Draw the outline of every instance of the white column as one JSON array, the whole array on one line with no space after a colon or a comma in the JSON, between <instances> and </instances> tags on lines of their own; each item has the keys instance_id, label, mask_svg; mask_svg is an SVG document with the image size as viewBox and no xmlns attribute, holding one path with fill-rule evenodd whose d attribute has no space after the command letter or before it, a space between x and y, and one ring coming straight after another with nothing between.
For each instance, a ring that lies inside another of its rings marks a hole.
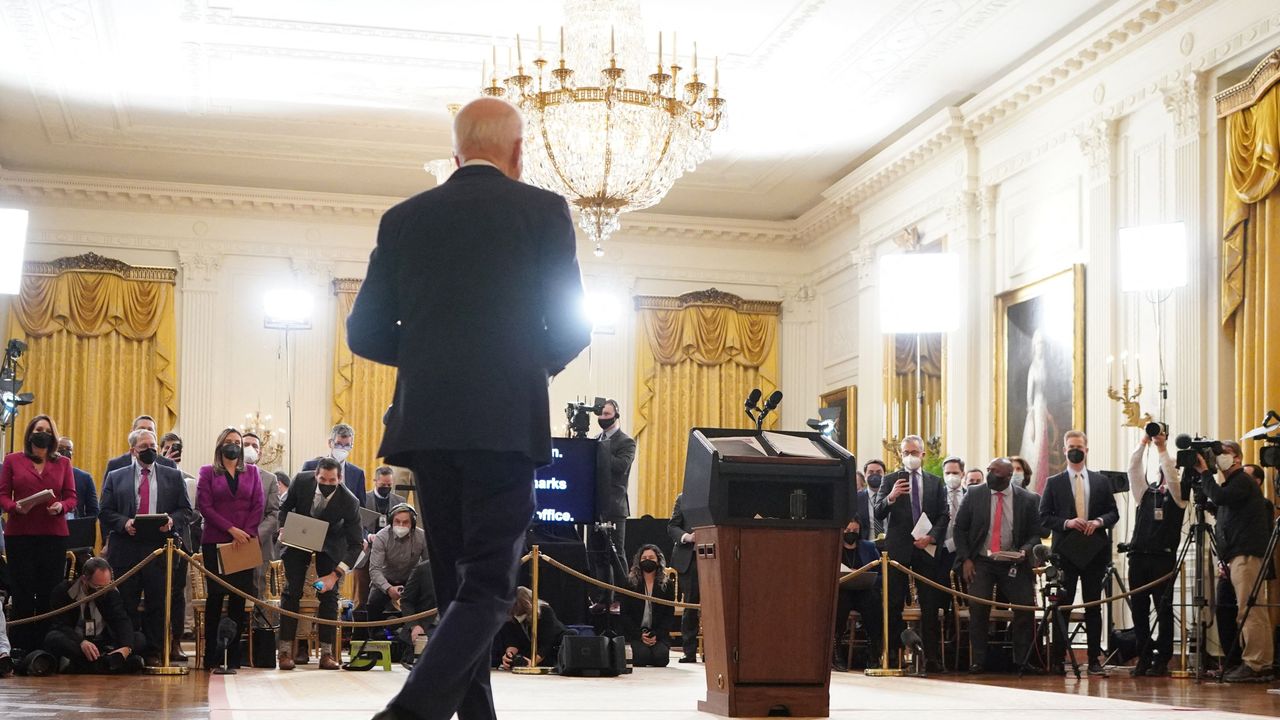
<instances>
[{"instance_id":1,"label":"white column","mask_svg":"<svg viewBox=\"0 0 1280 720\"><path fill-rule=\"evenodd\" d=\"M946 209L948 232L947 250L956 254L960 260L961 275L951 288L943 289L944 301L963 303L959 328L947 335L945 379L946 383L944 455L956 454L971 463L986 461L973 454L981 447L977 444L982 416L974 391L980 386L977 371L980 362L980 337L978 323L989 294L977 292L979 237L978 194L971 190L960 190Z\"/></svg>"},{"instance_id":2,"label":"white column","mask_svg":"<svg viewBox=\"0 0 1280 720\"><path fill-rule=\"evenodd\" d=\"M872 458L883 457L883 441L890 431L885 426L884 385L884 336L880 331L877 275L875 271L877 254L864 237L861 251L855 251L855 264L858 281L859 336L861 345L858 356L858 431L857 445L860 463Z\"/></svg>"},{"instance_id":3,"label":"white column","mask_svg":"<svg viewBox=\"0 0 1280 720\"><path fill-rule=\"evenodd\" d=\"M806 430L808 418L816 418L820 391L820 361L818 357L816 314L814 308L816 293L811 285L784 286L781 325L780 360L780 386L786 396L781 408L781 428L788 430Z\"/></svg>"},{"instance_id":4,"label":"white column","mask_svg":"<svg viewBox=\"0 0 1280 720\"><path fill-rule=\"evenodd\" d=\"M181 311L179 331L179 362L180 370L179 425L177 430L190 452L184 452L184 470L193 473L205 461L221 427L214 399L216 387L226 387L217 373L225 364L220 362L217 353L224 351L213 342L217 333L217 294L222 260L220 255L179 252L181 272Z\"/></svg>"},{"instance_id":5,"label":"white column","mask_svg":"<svg viewBox=\"0 0 1280 720\"><path fill-rule=\"evenodd\" d=\"M311 330L289 331L289 362L293 372L292 403L292 456L285 455L288 472L297 472L305 460L325 452L332 417L334 344L336 329L336 299L332 291L333 268L330 262L302 260L294 258L292 264L296 287L311 294L315 299ZM372 442L371 428L356 428L355 443ZM365 468L368 479L372 479L371 468Z\"/></svg>"},{"instance_id":6,"label":"white column","mask_svg":"<svg viewBox=\"0 0 1280 720\"><path fill-rule=\"evenodd\" d=\"M975 426L971 436L974 443L971 447L978 451L977 459L985 455L995 457L997 438L995 434L1004 430L995 428L994 365L995 360L992 351L995 328L993 324L996 263L998 185L985 185L978 190L979 216L979 234L972 253L973 259L972 269L975 280L973 295L983 298L973 319L976 336L985 340L987 346L975 348L975 354L981 360L975 363L969 378L973 389L969 397L975 411L969 415Z\"/></svg>"}]
</instances>

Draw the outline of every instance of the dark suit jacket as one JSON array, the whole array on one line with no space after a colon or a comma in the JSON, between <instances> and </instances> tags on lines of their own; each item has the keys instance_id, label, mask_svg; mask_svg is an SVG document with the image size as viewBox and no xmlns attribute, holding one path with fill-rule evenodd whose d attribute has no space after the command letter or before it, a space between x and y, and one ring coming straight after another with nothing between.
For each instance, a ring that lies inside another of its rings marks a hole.
<instances>
[{"instance_id":1,"label":"dark suit jacket","mask_svg":"<svg viewBox=\"0 0 1280 720\"><path fill-rule=\"evenodd\" d=\"M1046 481L1040 503L1040 515L1044 527L1052 532L1052 542L1053 550L1081 568L1097 559L1098 553L1110 549L1109 529L1118 522L1119 516L1110 481L1099 473L1086 470L1089 483L1089 503L1085 520L1100 519L1104 527L1089 536L1074 530L1066 530L1065 523L1076 516L1073 489L1069 472L1065 471L1051 477Z\"/></svg>"},{"instance_id":2,"label":"dark suit jacket","mask_svg":"<svg viewBox=\"0 0 1280 720\"><path fill-rule=\"evenodd\" d=\"M119 590L114 589L103 594L93 601L102 617L106 627L100 630L100 635L106 635L112 645L119 647L132 646L134 637L133 626L126 611L123 598ZM80 642L86 639L78 624L80 615L79 608L73 608L53 617L49 621L49 630L63 633L75 641ZM78 578L73 580L65 580L53 588L49 600L51 608L60 608L75 602L69 595L73 584L82 581Z\"/></svg>"},{"instance_id":3,"label":"dark suit jacket","mask_svg":"<svg viewBox=\"0 0 1280 720\"><path fill-rule=\"evenodd\" d=\"M891 504L886 500L897 479L910 476L904 469L884 476L873 506L874 516L884 522L885 547L891 558L903 562L909 560L914 549L911 532L915 525L912 515L912 502L909 494L901 495ZM933 525L930 533L939 552L943 550L950 518L945 486L942 479L921 470L920 490L922 495L921 502L922 513L928 516Z\"/></svg>"},{"instance_id":4,"label":"dark suit jacket","mask_svg":"<svg viewBox=\"0 0 1280 720\"><path fill-rule=\"evenodd\" d=\"M673 543L670 555L670 566L676 569L680 574L687 574L692 570L696 571L695 543L681 543L681 539L686 532L692 532L692 528L684 515L681 507L682 493L677 495L667 527L667 532Z\"/></svg>"},{"instance_id":5,"label":"dark suit jacket","mask_svg":"<svg viewBox=\"0 0 1280 720\"><path fill-rule=\"evenodd\" d=\"M628 596L618 595L624 637L629 641L640 641L645 601ZM674 610L671 606L653 603L650 629L661 642L669 645L671 641L669 634L673 626ZM655 582L652 597L667 600L674 600L674 582L669 581L664 587ZM636 592L645 593L643 575L638 586L627 584L628 588Z\"/></svg>"},{"instance_id":6,"label":"dark suit jacket","mask_svg":"<svg viewBox=\"0 0 1280 720\"><path fill-rule=\"evenodd\" d=\"M869 490L865 488L854 494L851 520L857 521L861 529L860 534L863 539L874 541L871 509L868 506Z\"/></svg>"},{"instance_id":7,"label":"dark suit jacket","mask_svg":"<svg viewBox=\"0 0 1280 720\"><path fill-rule=\"evenodd\" d=\"M636 441L619 429L608 439L601 437L598 441L596 469L596 515L599 520L622 519L630 516L628 490L630 470L636 454Z\"/></svg>"},{"instance_id":8,"label":"dark suit jacket","mask_svg":"<svg viewBox=\"0 0 1280 720\"><path fill-rule=\"evenodd\" d=\"M98 516L100 508L96 486L90 474L86 471L73 467L72 471L75 482L77 503L74 512L75 518L93 518Z\"/></svg>"},{"instance_id":9,"label":"dark suit jacket","mask_svg":"<svg viewBox=\"0 0 1280 720\"><path fill-rule=\"evenodd\" d=\"M401 610L402 616L413 615L436 607L437 603L430 563L429 559L419 563L414 569L404 587L401 599ZM422 626L424 630L432 627L438 623L438 615L415 621L411 624Z\"/></svg>"},{"instance_id":10,"label":"dark suit jacket","mask_svg":"<svg viewBox=\"0 0 1280 720\"><path fill-rule=\"evenodd\" d=\"M459 168L443 185L404 201L384 214L368 270L347 322L349 348L356 354L400 369L379 455L396 465L411 465L414 450L481 450L520 453L542 466L550 462L551 442L548 378L558 373L589 344L591 327L582 310L583 296L573 223L563 197L508 178L495 168L479 165ZM503 432L476 432L491 423L494 408L502 408Z\"/></svg>"},{"instance_id":11,"label":"dark suit jacket","mask_svg":"<svg viewBox=\"0 0 1280 720\"><path fill-rule=\"evenodd\" d=\"M968 559L975 559L982 556L991 523L991 504L993 493L985 483L969 490L964 496L954 521L955 558L961 562ZM1040 520L1038 499L1035 494L1011 483L1009 490L1013 492L1013 518L1005 518L1002 522L1012 521L1013 546L1026 552L1027 560L1031 559L1033 546L1039 545L1045 532Z\"/></svg>"},{"instance_id":12,"label":"dark suit jacket","mask_svg":"<svg viewBox=\"0 0 1280 720\"><path fill-rule=\"evenodd\" d=\"M337 490L331 495L324 509L317 519L327 522L328 526L322 552L336 563L343 563L349 569L354 567L364 539L359 516L359 506L353 494L340 484ZM303 472L298 474L290 484L289 489L281 504L279 522L281 529L286 526L288 515L293 512L310 516L318 483L313 472ZM299 551L287 547L281 553Z\"/></svg>"},{"instance_id":13,"label":"dark suit jacket","mask_svg":"<svg viewBox=\"0 0 1280 720\"><path fill-rule=\"evenodd\" d=\"M106 476L117 469L132 464L132 452L127 452L108 461L103 478L103 484L105 487ZM176 464L167 457L158 456L156 460L157 464L173 468L176 468Z\"/></svg>"},{"instance_id":14,"label":"dark suit jacket","mask_svg":"<svg viewBox=\"0 0 1280 720\"><path fill-rule=\"evenodd\" d=\"M363 469L349 462L344 461L342 478L344 484L362 505L366 502L366 477ZM318 459L313 459L303 462L302 472L314 471L318 463Z\"/></svg>"},{"instance_id":15,"label":"dark suit jacket","mask_svg":"<svg viewBox=\"0 0 1280 720\"><path fill-rule=\"evenodd\" d=\"M103 488L100 506L99 520L108 550L108 560L115 568L125 568L135 564L155 548L155 544L130 535L125 530L126 522L138 514L137 499L134 489L133 465L129 464L108 473ZM161 465L157 462L153 465L157 496L153 500L155 512L169 515L174 525L169 535L177 539L183 537L193 511L188 498L185 479L178 469Z\"/></svg>"}]
</instances>

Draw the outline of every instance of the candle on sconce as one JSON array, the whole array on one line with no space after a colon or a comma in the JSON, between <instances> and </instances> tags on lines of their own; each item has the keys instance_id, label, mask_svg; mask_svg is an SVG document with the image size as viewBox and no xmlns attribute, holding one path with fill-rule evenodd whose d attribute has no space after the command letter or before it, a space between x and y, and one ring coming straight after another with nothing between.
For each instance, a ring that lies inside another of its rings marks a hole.
<instances>
[{"instance_id":1,"label":"candle on sconce","mask_svg":"<svg viewBox=\"0 0 1280 720\"><path fill-rule=\"evenodd\" d=\"M1115 388L1115 377L1114 356L1108 355L1106 358L1106 374L1108 381L1109 388Z\"/></svg>"},{"instance_id":2,"label":"candle on sconce","mask_svg":"<svg viewBox=\"0 0 1280 720\"><path fill-rule=\"evenodd\" d=\"M1128 355L1127 350L1121 353L1120 359L1121 373L1123 382L1127 384L1129 380L1128 359Z\"/></svg>"},{"instance_id":3,"label":"candle on sconce","mask_svg":"<svg viewBox=\"0 0 1280 720\"><path fill-rule=\"evenodd\" d=\"M520 39L520 35L517 33L515 37L516 47L516 55L518 67L523 67L522 52Z\"/></svg>"},{"instance_id":4,"label":"candle on sconce","mask_svg":"<svg viewBox=\"0 0 1280 720\"><path fill-rule=\"evenodd\" d=\"M559 51L561 60L565 59L564 58L565 38L564 28L565 27L561 26L559 36Z\"/></svg>"},{"instance_id":5,"label":"candle on sconce","mask_svg":"<svg viewBox=\"0 0 1280 720\"><path fill-rule=\"evenodd\" d=\"M692 69L696 77L696 75L698 68L698 59L697 44L696 40L693 44Z\"/></svg>"},{"instance_id":6,"label":"candle on sconce","mask_svg":"<svg viewBox=\"0 0 1280 720\"><path fill-rule=\"evenodd\" d=\"M616 57L615 36L614 28L611 24L610 35L610 54L611 58Z\"/></svg>"},{"instance_id":7,"label":"candle on sconce","mask_svg":"<svg viewBox=\"0 0 1280 720\"><path fill-rule=\"evenodd\" d=\"M538 57L541 58L543 54L543 43L542 30L540 24L537 28L537 39Z\"/></svg>"},{"instance_id":8,"label":"candle on sconce","mask_svg":"<svg viewBox=\"0 0 1280 720\"><path fill-rule=\"evenodd\" d=\"M663 33L659 30L658 45L658 65L661 69L662 64L663 50Z\"/></svg>"},{"instance_id":9,"label":"candle on sconce","mask_svg":"<svg viewBox=\"0 0 1280 720\"><path fill-rule=\"evenodd\" d=\"M675 67L678 63L677 50L677 35L675 31L673 31L671 47L672 48L671 65Z\"/></svg>"},{"instance_id":10,"label":"candle on sconce","mask_svg":"<svg viewBox=\"0 0 1280 720\"><path fill-rule=\"evenodd\" d=\"M716 56L714 60L714 83L713 87L718 88L719 77L718 70L718 56Z\"/></svg>"},{"instance_id":11,"label":"candle on sconce","mask_svg":"<svg viewBox=\"0 0 1280 720\"><path fill-rule=\"evenodd\" d=\"M1142 386L1141 371L1141 362L1140 355L1135 354L1136 374L1136 382L1137 386Z\"/></svg>"}]
</instances>

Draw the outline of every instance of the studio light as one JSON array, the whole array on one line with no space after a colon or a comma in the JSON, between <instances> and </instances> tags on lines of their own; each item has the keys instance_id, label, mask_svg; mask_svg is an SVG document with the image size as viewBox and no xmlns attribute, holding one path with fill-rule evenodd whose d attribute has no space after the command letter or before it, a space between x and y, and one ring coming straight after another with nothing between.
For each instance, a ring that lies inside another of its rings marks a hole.
<instances>
[{"instance_id":1,"label":"studio light","mask_svg":"<svg viewBox=\"0 0 1280 720\"><path fill-rule=\"evenodd\" d=\"M311 329L311 319L314 308L314 298L310 293L297 289L280 289L267 292L264 299L265 320L264 327L271 329L298 330Z\"/></svg>"},{"instance_id":2,"label":"studio light","mask_svg":"<svg viewBox=\"0 0 1280 720\"><path fill-rule=\"evenodd\" d=\"M885 334L907 334L948 332L958 328L962 301L959 297L947 298L943 291L949 287L958 287L959 278L959 257L952 253L902 253L883 256L880 260L880 271L878 276L881 332Z\"/></svg>"},{"instance_id":3,"label":"studio light","mask_svg":"<svg viewBox=\"0 0 1280 720\"><path fill-rule=\"evenodd\" d=\"M1166 290L1185 286L1188 280L1187 236L1184 223L1178 222L1119 229L1117 240L1121 290L1125 292L1136 292Z\"/></svg>"},{"instance_id":4,"label":"studio light","mask_svg":"<svg viewBox=\"0 0 1280 720\"><path fill-rule=\"evenodd\" d=\"M0 208L0 294L18 294L20 290L29 214L26 209Z\"/></svg>"},{"instance_id":5,"label":"studio light","mask_svg":"<svg viewBox=\"0 0 1280 720\"><path fill-rule=\"evenodd\" d=\"M584 312L592 324L593 332L612 333L622 312L622 305L617 297L608 293L587 293L584 300Z\"/></svg>"}]
</instances>

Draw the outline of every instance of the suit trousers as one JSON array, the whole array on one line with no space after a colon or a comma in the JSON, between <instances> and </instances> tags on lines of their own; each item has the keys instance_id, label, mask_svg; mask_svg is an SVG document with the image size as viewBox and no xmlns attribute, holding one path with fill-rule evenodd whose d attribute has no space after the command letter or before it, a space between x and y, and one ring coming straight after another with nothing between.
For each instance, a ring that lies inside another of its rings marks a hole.
<instances>
[{"instance_id":1,"label":"suit trousers","mask_svg":"<svg viewBox=\"0 0 1280 720\"><path fill-rule=\"evenodd\" d=\"M49 609L49 597L54 587L64 579L66 570L65 547L66 538L54 536L24 536L6 536L6 549L12 584L12 610L11 621L43 613ZM11 641L14 646L26 650L38 647L48 629L48 621L12 627Z\"/></svg>"},{"instance_id":2,"label":"suit trousers","mask_svg":"<svg viewBox=\"0 0 1280 720\"><path fill-rule=\"evenodd\" d=\"M1011 564L992 561L985 558L979 558L975 560L975 575L968 589L969 594L979 597L990 598L994 589L998 587L1001 594L1009 603L1020 605L1035 605L1032 568L1027 563ZM972 665L985 666L989 639L989 621L991 607L977 602L969 604L970 616L969 635ZM1024 664L1031 646L1034 623L1034 611L1014 610L1010 632L1013 645L1013 660L1016 665ZM1011 568L1016 568L1016 576L1010 577Z\"/></svg>"},{"instance_id":3,"label":"suit trousers","mask_svg":"<svg viewBox=\"0 0 1280 720\"><path fill-rule=\"evenodd\" d=\"M61 629L53 629L45 635L41 649L58 658L65 658L70 662L67 671L72 673L105 674L109 672L108 654L125 645L105 633L89 640L98 648L101 657L96 661L90 662L85 656L78 640L69 633ZM137 652L139 645L146 642L141 633L135 632L132 637L127 639L132 652Z\"/></svg>"},{"instance_id":4,"label":"suit trousers","mask_svg":"<svg viewBox=\"0 0 1280 720\"><path fill-rule=\"evenodd\" d=\"M144 654L161 653L164 639L164 599L166 590L164 557L155 560L121 585L119 589L126 610L133 624L134 630L140 632L145 640L145 645L133 647L134 651ZM112 562L114 577L119 577L135 565L138 561L129 554L123 560L117 559Z\"/></svg>"},{"instance_id":5,"label":"suit trousers","mask_svg":"<svg viewBox=\"0 0 1280 720\"><path fill-rule=\"evenodd\" d=\"M237 624L237 638L246 631L246 620L245 601L238 596L231 594L219 584L211 580L206 580L207 590L205 608L204 632L205 636L203 661L206 668L218 667L222 665L224 658L217 648L217 632L223 613L223 601L227 601L226 616ZM253 570L249 569L230 574L217 573L220 577L236 588L250 595L254 595ZM235 642L226 652L227 667L234 669L240 667L241 659L240 651L241 643ZM202 557L210 564L205 567L211 570L220 565L212 560L218 557L217 544L202 544Z\"/></svg>"},{"instance_id":6,"label":"suit trousers","mask_svg":"<svg viewBox=\"0 0 1280 720\"><path fill-rule=\"evenodd\" d=\"M589 569L592 577L599 581L618 586L625 584L628 572L628 564L625 548L625 518L610 518L606 520L614 524L613 529L597 529L593 527L588 530L587 541L587 556ZM612 603L616 597L614 591L591 586L589 590L589 598L592 603Z\"/></svg>"},{"instance_id":7,"label":"suit trousers","mask_svg":"<svg viewBox=\"0 0 1280 720\"><path fill-rule=\"evenodd\" d=\"M700 609L685 608L682 613L680 622L682 652L685 658L695 658L697 650L697 638L700 628ZM700 597L696 559L691 564L691 572L679 574L679 585L684 602L691 603L700 603Z\"/></svg>"},{"instance_id":8,"label":"suit trousers","mask_svg":"<svg viewBox=\"0 0 1280 720\"><path fill-rule=\"evenodd\" d=\"M1061 563L1063 593L1060 601L1060 605L1069 605L1075 602L1077 582L1083 587L1082 600L1088 602L1100 599L1109 553L1100 551L1086 566L1079 566L1064 557ZM1085 609L1085 619L1089 661L1100 660L1103 654L1101 642L1102 628L1102 610L1100 605ZM1055 637L1051 658L1061 661L1066 655L1066 638ZM1064 613L1064 620L1068 619Z\"/></svg>"},{"instance_id":9,"label":"suit trousers","mask_svg":"<svg viewBox=\"0 0 1280 720\"><path fill-rule=\"evenodd\" d=\"M1237 641L1238 625L1237 621L1238 609L1236 602L1235 591L1229 575L1218 578L1215 591L1216 607L1215 618L1220 647L1224 660L1223 669L1230 669L1238 666L1241 661L1242 649Z\"/></svg>"},{"instance_id":10,"label":"suit trousers","mask_svg":"<svg viewBox=\"0 0 1280 720\"><path fill-rule=\"evenodd\" d=\"M534 508L534 463L522 454L486 451L420 451L412 462L419 492L415 495L426 532L434 585L441 618L425 650L391 704L405 716L427 720L448 720L456 713L460 720L488 720L496 717L489 678L489 656L494 637L507 618L514 599L519 562Z\"/></svg>"},{"instance_id":11,"label":"suit trousers","mask_svg":"<svg viewBox=\"0 0 1280 720\"><path fill-rule=\"evenodd\" d=\"M1250 610L1248 604L1249 595L1258 576L1263 570L1262 557L1244 555L1233 557L1229 563L1231 581L1235 591L1237 606L1237 624L1243 626L1243 638L1242 661L1256 672L1269 671L1274 657L1274 650L1271 626L1268 607L1255 607Z\"/></svg>"},{"instance_id":12,"label":"suit trousers","mask_svg":"<svg viewBox=\"0 0 1280 720\"><path fill-rule=\"evenodd\" d=\"M938 611L942 604L941 592L924 583L916 583L917 594L921 611L921 637L927 661L941 663L940 630ZM905 625L902 616L908 589L908 576L891 568L890 576L888 606L889 612L889 637L891 666L901 644L901 635ZM902 563L925 577L935 578L938 572L936 560L924 550L913 548L908 562Z\"/></svg>"},{"instance_id":13,"label":"suit trousers","mask_svg":"<svg viewBox=\"0 0 1280 720\"><path fill-rule=\"evenodd\" d=\"M667 667L670 661L669 647L665 642L659 641L652 646L647 645L638 639L630 640L630 645L632 652L632 667Z\"/></svg>"},{"instance_id":14,"label":"suit trousers","mask_svg":"<svg viewBox=\"0 0 1280 720\"><path fill-rule=\"evenodd\" d=\"M1158 662L1167 663L1172 659L1174 626L1173 598L1174 578L1143 592L1133 594L1130 598L1138 656L1141 662L1154 662L1158 654ZM1145 554L1131 553L1129 560L1129 578L1130 588L1138 588L1167 574L1175 568L1176 556L1171 552ZM1154 602L1157 624L1157 636L1154 643L1151 636L1151 606Z\"/></svg>"},{"instance_id":15,"label":"suit trousers","mask_svg":"<svg viewBox=\"0 0 1280 720\"><path fill-rule=\"evenodd\" d=\"M286 587L281 599L281 608L298 613L306 579L307 571L311 564L312 554L292 548L284 550L282 558L286 581ZM317 592L318 607L317 619L337 620L338 590L336 582L334 587L326 592ZM314 554L316 577L322 577L333 572L338 563L324 552ZM279 642L291 642L296 638L298 619L281 615ZM319 634L320 643L334 644L337 630L330 625L320 625ZM251 573L252 569L243 572Z\"/></svg>"},{"instance_id":16,"label":"suit trousers","mask_svg":"<svg viewBox=\"0 0 1280 720\"><path fill-rule=\"evenodd\" d=\"M867 656L869 665L877 665L883 651L882 626L882 605L879 581L872 587L856 590L845 585L839 588L837 599L835 626L836 651L839 652L840 642L846 632L851 630L848 626L850 611L857 610L868 638ZM869 575L879 578L878 573L873 572Z\"/></svg>"}]
</instances>

